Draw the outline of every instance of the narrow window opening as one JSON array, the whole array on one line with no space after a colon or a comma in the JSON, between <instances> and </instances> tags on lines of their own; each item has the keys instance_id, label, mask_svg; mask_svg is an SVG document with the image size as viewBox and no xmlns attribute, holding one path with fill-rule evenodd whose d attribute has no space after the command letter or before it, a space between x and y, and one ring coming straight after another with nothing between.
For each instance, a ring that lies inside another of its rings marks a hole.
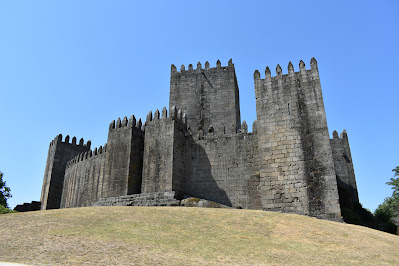
<instances>
[{"instance_id":1,"label":"narrow window opening","mask_svg":"<svg viewBox=\"0 0 399 266\"><path fill-rule=\"evenodd\" d=\"M290 116L290 104L288 102L288 113Z\"/></svg>"}]
</instances>

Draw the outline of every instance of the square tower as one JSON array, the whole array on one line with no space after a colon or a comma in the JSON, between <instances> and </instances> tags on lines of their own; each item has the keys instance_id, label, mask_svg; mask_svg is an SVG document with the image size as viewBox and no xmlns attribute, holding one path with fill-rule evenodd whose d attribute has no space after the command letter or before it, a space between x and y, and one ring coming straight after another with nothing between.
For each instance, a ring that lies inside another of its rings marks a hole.
<instances>
[{"instance_id":1,"label":"square tower","mask_svg":"<svg viewBox=\"0 0 399 266\"><path fill-rule=\"evenodd\" d=\"M239 99L239 92L234 65L230 59L227 67L222 67L219 59L215 68L210 68L207 61L204 70L199 62L196 69L192 69L194 67L190 64L187 71L183 64L179 72L173 64L171 67L170 94L169 110L174 106L178 106L183 111L187 114L187 123L193 132L197 132L200 127L206 130L211 127L218 129L232 130L237 131L241 126Z\"/></svg>"}]
</instances>

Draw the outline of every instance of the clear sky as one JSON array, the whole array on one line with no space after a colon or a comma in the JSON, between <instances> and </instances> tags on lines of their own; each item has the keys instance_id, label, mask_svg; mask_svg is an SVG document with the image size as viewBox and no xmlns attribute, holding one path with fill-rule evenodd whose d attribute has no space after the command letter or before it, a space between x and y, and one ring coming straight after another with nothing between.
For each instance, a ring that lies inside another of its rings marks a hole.
<instances>
[{"instance_id":1,"label":"clear sky","mask_svg":"<svg viewBox=\"0 0 399 266\"><path fill-rule=\"evenodd\" d=\"M213 68L219 58L225 67L231 57L235 65L240 91L241 118L251 125L256 118L253 73L257 69L264 75L265 66L269 66L274 76L276 64L280 64L285 74L290 60L297 72L300 59L304 61L308 70L311 57L315 57L318 63L330 135L333 130L348 132L361 204L373 211L393 191L385 183L393 176L392 169L399 165L398 80L399 48L399 1L246 1L97 1L0 1L0 169L14 197L9 200L10 207L34 200L39 200L49 144L58 133L91 140L93 148L106 143L109 122L120 117L135 115L144 119L148 112L168 106L170 69L171 63L177 66L209 62Z\"/></svg>"}]
</instances>

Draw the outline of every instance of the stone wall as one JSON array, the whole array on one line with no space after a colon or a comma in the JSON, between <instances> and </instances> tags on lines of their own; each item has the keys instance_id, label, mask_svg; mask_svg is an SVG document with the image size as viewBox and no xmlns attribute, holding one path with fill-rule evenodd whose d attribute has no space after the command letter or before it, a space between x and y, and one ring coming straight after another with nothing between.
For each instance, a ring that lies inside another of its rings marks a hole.
<instances>
[{"instance_id":1,"label":"stone wall","mask_svg":"<svg viewBox=\"0 0 399 266\"><path fill-rule=\"evenodd\" d=\"M246 208L261 209L259 185L259 173L257 141L257 135L245 132L235 133L215 131L207 132L203 134L194 135L188 138L186 163L187 171L187 178L184 191L186 195L209 200L229 206L240 208Z\"/></svg>"},{"instance_id":2,"label":"stone wall","mask_svg":"<svg viewBox=\"0 0 399 266\"><path fill-rule=\"evenodd\" d=\"M173 191L169 191L167 192L157 192L136 194L124 196L116 197L102 198L98 201L93 204L93 206L179 206L181 201L176 199L176 193Z\"/></svg>"},{"instance_id":3,"label":"stone wall","mask_svg":"<svg viewBox=\"0 0 399 266\"><path fill-rule=\"evenodd\" d=\"M345 129L339 138L337 131L333 131L333 137L330 141L334 160L335 169L337 181L339 186L341 186L351 194L352 202L359 203L358 193L352 159L349 144L348 137Z\"/></svg>"},{"instance_id":4,"label":"stone wall","mask_svg":"<svg viewBox=\"0 0 399 266\"><path fill-rule=\"evenodd\" d=\"M85 145L82 137L77 146L76 141L76 137L73 136L72 143L69 143L69 136L66 136L64 143L62 140L62 135L60 134L50 143L46 165L43 182L41 196L41 209L55 209L60 208L61 199L63 188L66 164L75 156L80 153L88 151L92 142L88 141Z\"/></svg>"},{"instance_id":5,"label":"stone wall","mask_svg":"<svg viewBox=\"0 0 399 266\"><path fill-rule=\"evenodd\" d=\"M205 68L202 68L201 63L197 63L197 69L193 69L193 66L190 64L187 71L183 64L179 72L173 64L171 70L170 91L170 98L169 109L176 105L189 115L187 120L189 125L195 134L199 126L206 130L212 125L215 129L225 125L233 127L235 131L240 128L241 122L240 115L239 94L237 80L234 65L230 59L227 67L222 67L218 60L216 68L210 68L208 62L205 63Z\"/></svg>"},{"instance_id":6,"label":"stone wall","mask_svg":"<svg viewBox=\"0 0 399 266\"><path fill-rule=\"evenodd\" d=\"M41 202L37 201L33 201L30 203L25 203L17 205L13 210L16 211L21 212L32 211L36 211L41 209Z\"/></svg>"},{"instance_id":7,"label":"stone wall","mask_svg":"<svg viewBox=\"0 0 399 266\"><path fill-rule=\"evenodd\" d=\"M253 132L249 134L246 122L240 123L239 95L234 66L230 60L227 67L222 67L219 60L213 69L206 62L204 70L199 62L196 70L190 64L187 71L183 65L179 72L172 64L170 88L170 117L164 107L161 115L158 110L148 113L145 126L133 116L112 122L109 127L107 148L90 151L90 141L84 146L83 139L76 146L76 138L62 142L62 136L58 136L50 145L41 198L43 209L65 207L89 206L95 202L106 205L123 204L173 204L185 197L196 197L237 208L261 209L297 213L328 219L340 218L339 194L346 198L345 193L338 194L338 185L343 186L353 195L354 201L358 202L356 184L348 139L345 131L340 138L335 131L332 141L329 137L317 63L313 57L308 71L301 60L298 73L290 62L288 66L288 74L284 74L280 66L276 68L277 75L272 77L268 66L265 72L265 79L261 79L259 71L254 72L257 120L253 125Z\"/></svg>"},{"instance_id":8,"label":"stone wall","mask_svg":"<svg viewBox=\"0 0 399 266\"><path fill-rule=\"evenodd\" d=\"M108 135L104 185L102 192L103 197L108 197L121 196L141 192L141 183L143 163L144 137L144 133L142 130L142 123L140 118L138 122L133 115L128 121L126 117L121 121L119 117L115 124L115 119L110 125Z\"/></svg>"},{"instance_id":9,"label":"stone wall","mask_svg":"<svg viewBox=\"0 0 399 266\"><path fill-rule=\"evenodd\" d=\"M335 218L340 216L340 212L334 167L329 137L316 60L313 58L311 62L311 70L306 70L304 62L300 62L300 71L295 73L291 61L288 67L288 74L283 75L279 64L276 69L277 76L272 78L268 66L265 72L265 79L261 79L258 70L254 74L257 116L259 131L259 139L260 173L262 192L262 204L265 209L301 213L322 218Z\"/></svg>"},{"instance_id":10,"label":"stone wall","mask_svg":"<svg viewBox=\"0 0 399 266\"><path fill-rule=\"evenodd\" d=\"M181 198L184 181L186 165L185 165L186 139L185 135L186 131L186 116L181 110L177 111L173 105L171 112L170 117L167 117L167 112L165 106L162 112L161 118L158 109L155 113L154 118L152 118L152 111L148 114L145 127L146 136L144 146L144 163L142 187L142 192L146 193L157 192L175 191Z\"/></svg>"},{"instance_id":11,"label":"stone wall","mask_svg":"<svg viewBox=\"0 0 399 266\"><path fill-rule=\"evenodd\" d=\"M101 145L98 150L95 147L94 151L90 150L89 152L82 153L78 155L70 161L68 162L65 173L64 185L61 203L61 208L90 206L101 198L104 183L105 171L106 145L104 145L104 149Z\"/></svg>"}]
</instances>

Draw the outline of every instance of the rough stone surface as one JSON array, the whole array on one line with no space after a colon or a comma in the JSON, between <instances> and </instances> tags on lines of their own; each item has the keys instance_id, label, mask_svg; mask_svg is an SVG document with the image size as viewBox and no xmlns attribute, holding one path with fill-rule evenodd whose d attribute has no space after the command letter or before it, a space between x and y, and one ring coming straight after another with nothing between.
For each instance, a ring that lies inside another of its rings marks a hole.
<instances>
[{"instance_id":1,"label":"rough stone surface","mask_svg":"<svg viewBox=\"0 0 399 266\"><path fill-rule=\"evenodd\" d=\"M126 205L147 206L179 205L184 198L198 198L230 207L268 210L297 213L328 219L339 219L340 213L338 186L344 186L350 193L353 201L358 201L357 190L348 138L345 130L339 138L337 132L330 141L316 59L312 58L309 70L305 68L304 62L299 62L299 71L295 72L290 61L287 75L278 64L275 77L267 66L264 79L256 69L254 74L257 120L253 124L253 132L249 132L246 120L241 123L238 86L234 66L231 59L226 67L221 66L220 60L213 69L207 61L204 69L199 62L195 70L191 64L187 70L183 65L178 72L173 64L171 70L169 116L166 108L148 113L145 124L133 117L118 119L110 124L107 145L93 151L81 141L79 145L62 141L62 135L58 136L50 145L42 192L42 209L87 206L93 205L100 206Z\"/></svg>"},{"instance_id":2,"label":"rough stone surface","mask_svg":"<svg viewBox=\"0 0 399 266\"><path fill-rule=\"evenodd\" d=\"M50 143L42 188L41 197L41 209L55 209L60 208L62 193L63 193L64 179L66 166L69 161L77 155L90 150L90 141L84 146L82 138L78 145L76 143L76 137L73 136L72 143L69 143L69 136L66 136L64 143L62 140L62 135L60 134Z\"/></svg>"},{"instance_id":3,"label":"rough stone surface","mask_svg":"<svg viewBox=\"0 0 399 266\"><path fill-rule=\"evenodd\" d=\"M41 202L37 201L33 201L30 203L24 203L20 205L17 205L13 210L20 212L32 211L36 211L41 209Z\"/></svg>"},{"instance_id":4,"label":"rough stone surface","mask_svg":"<svg viewBox=\"0 0 399 266\"><path fill-rule=\"evenodd\" d=\"M94 206L180 206L180 200L176 200L176 195L174 191L168 191L170 192L165 192L143 193L117 197L101 198L92 205Z\"/></svg>"},{"instance_id":5,"label":"rough stone surface","mask_svg":"<svg viewBox=\"0 0 399 266\"><path fill-rule=\"evenodd\" d=\"M207 200L197 198L193 197L183 199L180 203L180 206L189 207L196 207L215 208L229 208L231 207L222 204Z\"/></svg>"}]
</instances>

